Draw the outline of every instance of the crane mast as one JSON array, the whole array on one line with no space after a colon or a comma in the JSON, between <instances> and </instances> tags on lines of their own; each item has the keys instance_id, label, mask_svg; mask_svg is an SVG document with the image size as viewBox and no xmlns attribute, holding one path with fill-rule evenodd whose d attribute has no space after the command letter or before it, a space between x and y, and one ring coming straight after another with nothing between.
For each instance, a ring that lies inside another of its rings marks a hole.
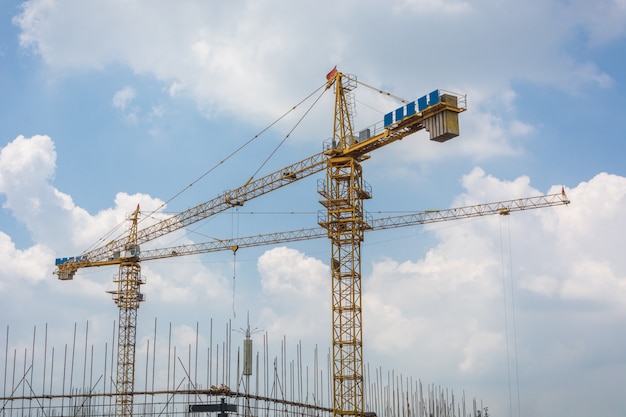
<instances>
[{"instance_id":1,"label":"crane mast","mask_svg":"<svg viewBox=\"0 0 626 417\"><path fill-rule=\"evenodd\" d=\"M319 224L326 229L331 243L332 317L333 406L334 415L348 415L361 416L364 410L363 383L362 334L361 271L361 244L366 227L363 214L363 200L372 196L365 192L360 161L362 156L334 154L336 150L348 149L354 142L352 127L353 114L350 99L350 93L356 86L356 79L337 73L334 79L335 93L335 109L333 143L333 148L327 161L325 185L319 191L323 198L321 202L326 208L328 217Z\"/></svg>"},{"instance_id":2,"label":"crane mast","mask_svg":"<svg viewBox=\"0 0 626 417\"><path fill-rule=\"evenodd\" d=\"M133 415L133 406L135 363L137 310L143 298L140 288L143 283L141 275L141 269L139 260L140 250L137 241L137 228L139 212L139 204L131 217L131 223L130 230L120 257L119 272L114 281L118 286L118 290L112 292L114 300L119 310L117 350L116 393L116 416L128 417Z\"/></svg>"}]
</instances>

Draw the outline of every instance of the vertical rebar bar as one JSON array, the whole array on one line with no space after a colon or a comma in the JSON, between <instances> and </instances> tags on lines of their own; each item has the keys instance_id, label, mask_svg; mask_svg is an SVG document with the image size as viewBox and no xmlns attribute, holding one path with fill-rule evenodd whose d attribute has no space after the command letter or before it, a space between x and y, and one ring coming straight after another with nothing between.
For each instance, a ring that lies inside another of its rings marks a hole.
<instances>
[{"instance_id":1,"label":"vertical rebar bar","mask_svg":"<svg viewBox=\"0 0 626 417\"><path fill-rule=\"evenodd\" d=\"M152 372L152 376L151 391L154 392L155 386L154 388L155 374L156 363L157 335L157 319L155 316L154 324L153 349ZM155 409L154 408L154 395L152 395L151 398L151 410Z\"/></svg>"},{"instance_id":2,"label":"vertical rebar bar","mask_svg":"<svg viewBox=\"0 0 626 417\"><path fill-rule=\"evenodd\" d=\"M50 394L49 401L49 407L51 407L52 403L52 395L51 397L53 385L54 365L54 357L55 351L54 347L52 347L51 352L51 364L50 375L49 394Z\"/></svg>"},{"instance_id":3,"label":"vertical rebar bar","mask_svg":"<svg viewBox=\"0 0 626 417\"><path fill-rule=\"evenodd\" d=\"M86 368L87 358L88 338L88 334L89 322L87 319L86 323L85 334L84 359L83 377L82 386L82 390L85 391L86 377Z\"/></svg>"},{"instance_id":4,"label":"vertical rebar bar","mask_svg":"<svg viewBox=\"0 0 626 417\"><path fill-rule=\"evenodd\" d=\"M195 349L195 359L194 376L193 380L194 382L194 386L197 387L198 385L198 379L197 381L198 373L198 354L199 334L199 322L196 322L196 328Z\"/></svg>"},{"instance_id":5,"label":"vertical rebar bar","mask_svg":"<svg viewBox=\"0 0 626 417\"><path fill-rule=\"evenodd\" d=\"M209 360L208 367L207 384L207 388L210 388L212 385L212 354L211 350L213 347L213 320L211 317L210 321L209 338L209 349L208 356Z\"/></svg>"},{"instance_id":6,"label":"vertical rebar bar","mask_svg":"<svg viewBox=\"0 0 626 417\"><path fill-rule=\"evenodd\" d=\"M166 390L169 391L170 374L171 358L171 329L172 325L170 321L169 326L168 340L167 371L166 386Z\"/></svg>"},{"instance_id":7,"label":"vertical rebar bar","mask_svg":"<svg viewBox=\"0 0 626 417\"><path fill-rule=\"evenodd\" d=\"M114 353L118 350L115 348L117 339L117 328L118 324L114 319L112 328L111 345L110 359L109 388L109 392L112 393L116 391L116 389L114 386L114 373L113 371L115 363ZM109 398L109 410L113 405L115 397L111 395Z\"/></svg>"},{"instance_id":8,"label":"vertical rebar bar","mask_svg":"<svg viewBox=\"0 0 626 417\"><path fill-rule=\"evenodd\" d=\"M44 353L43 366L42 387L42 393L45 393L46 376L47 358L47 331L48 325L46 322L45 326L44 335Z\"/></svg>"},{"instance_id":9,"label":"vertical rebar bar","mask_svg":"<svg viewBox=\"0 0 626 417\"><path fill-rule=\"evenodd\" d=\"M63 364L63 368L62 389L62 395L63 395L61 403L61 415L63 415L64 411L65 390L66 375L67 357L67 344L65 344L64 353Z\"/></svg>"},{"instance_id":10,"label":"vertical rebar bar","mask_svg":"<svg viewBox=\"0 0 626 417\"><path fill-rule=\"evenodd\" d=\"M73 387L74 364L75 355L76 341L77 325L75 321L74 326L73 340L72 349L71 362L70 375L69 388L71 393Z\"/></svg>"},{"instance_id":11,"label":"vertical rebar bar","mask_svg":"<svg viewBox=\"0 0 626 417\"><path fill-rule=\"evenodd\" d=\"M148 402L147 398L149 374L149 363L150 345L150 341L148 338L146 346L146 358L144 388L144 396L143 411L143 415L146 415L146 405Z\"/></svg>"},{"instance_id":12,"label":"vertical rebar bar","mask_svg":"<svg viewBox=\"0 0 626 417\"><path fill-rule=\"evenodd\" d=\"M7 323L6 332L5 353L4 369L3 388L3 398L6 398L7 376L7 371L8 359L9 353L8 355L9 337L9 331L10 327Z\"/></svg>"}]
</instances>

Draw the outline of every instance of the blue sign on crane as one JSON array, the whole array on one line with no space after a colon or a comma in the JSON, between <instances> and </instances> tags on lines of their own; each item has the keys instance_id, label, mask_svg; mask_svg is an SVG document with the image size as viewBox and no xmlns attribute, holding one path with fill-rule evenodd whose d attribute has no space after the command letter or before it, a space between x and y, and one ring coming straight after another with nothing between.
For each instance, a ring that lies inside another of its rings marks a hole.
<instances>
[{"instance_id":1,"label":"blue sign on crane","mask_svg":"<svg viewBox=\"0 0 626 417\"><path fill-rule=\"evenodd\" d=\"M417 105L417 111L420 112L428 107L436 104L440 102L439 90L435 90L430 93L395 110L395 111L388 113L384 116L384 128L395 122L399 122L404 118L412 115L416 113L416 103Z\"/></svg>"}]
</instances>

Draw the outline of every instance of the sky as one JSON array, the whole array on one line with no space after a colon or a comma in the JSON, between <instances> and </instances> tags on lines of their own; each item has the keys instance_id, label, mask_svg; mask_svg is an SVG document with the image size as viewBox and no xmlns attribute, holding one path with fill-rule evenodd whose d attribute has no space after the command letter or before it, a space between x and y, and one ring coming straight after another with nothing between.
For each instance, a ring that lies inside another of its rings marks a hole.
<instances>
[{"instance_id":1,"label":"sky","mask_svg":"<svg viewBox=\"0 0 626 417\"><path fill-rule=\"evenodd\" d=\"M373 87L412 101L438 88L467 95L467 110L460 115L461 136L443 144L431 142L423 131L375 151L363 165L363 175L374 191L364 207L375 217L528 197L566 190L571 205L490 217L368 233L362 247L364 361L481 399L493 416L624 416L626 377L626 259L623 255L626 201L626 0L423 0L290 2L285 0L259 1L35 0L26 2L3 0L0 11L0 344L20 349L31 344L34 326L45 327L59 346L67 342L75 325L108 330L118 313L109 295L115 268L80 270L73 281L61 282L53 275L55 258L77 255L127 230L127 218L139 203L143 214L164 218L321 151L333 128L333 92L319 93L333 67ZM320 240L142 263L146 301L139 310L138 341L150 333L155 317L181 332L211 320L244 329L246 322L279 340L283 335L312 349L331 345L329 241ZM316 175L151 243L155 247L315 227L320 206ZM399 103L362 85L355 90L356 129L377 123ZM96 346L109 339L110 330L90 336Z\"/></svg>"}]
</instances>

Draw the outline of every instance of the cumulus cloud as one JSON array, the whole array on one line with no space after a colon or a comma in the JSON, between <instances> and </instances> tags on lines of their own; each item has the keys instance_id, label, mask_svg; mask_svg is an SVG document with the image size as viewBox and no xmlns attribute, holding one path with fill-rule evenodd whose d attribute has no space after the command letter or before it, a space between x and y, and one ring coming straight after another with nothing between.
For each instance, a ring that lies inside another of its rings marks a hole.
<instances>
[{"instance_id":1,"label":"cumulus cloud","mask_svg":"<svg viewBox=\"0 0 626 417\"><path fill-rule=\"evenodd\" d=\"M282 295L287 297L300 296L308 296L315 297L320 294L323 278L328 274L328 268L320 260L305 255L295 250L284 247L278 247L265 252L259 259L258 266L264 291L269 293Z\"/></svg>"},{"instance_id":2,"label":"cumulus cloud","mask_svg":"<svg viewBox=\"0 0 626 417\"><path fill-rule=\"evenodd\" d=\"M15 219L25 225L36 244L30 251L42 251L47 254L55 253L59 256L72 256L81 252L101 239L126 221L128 216L139 203L146 211L163 209L163 203L146 195L138 194L131 196L126 193L117 193L113 208L105 209L93 215L82 208L75 205L72 198L55 187L53 183L56 166L56 154L53 141L49 136L38 135L31 138L19 136L0 150L0 191L5 197L4 207L10 211ZM47 272L51 270L53 258L48 260Z\"/></svg>"},{"instance_id":3,"label":"cumulus cloud","mask_svg":"<svg viewBox=\"0 0 626 417\"><path fill-rule=\"evenodd\" d=\"M588 37L588 42L592 45L604 44L624 35L626 32L626 3L622 0L603 1L595 5L590 4L582 0L576 0L571 3L573 7L569 11L568 15L583 29Z\"/></svg>"},{"instance_id":4,"label":"cumulus cloud","mask_svg":"<svg viewBox=\"0 0 626 417\"><path fill-rule=\"evenodd\" d=\"M129 86L125 86L114 94L112 101L113 106L121 110L125 110L135 97L136 93L135 89Z\"/></svg>"},{"instance_id":5,"label":"cumulus cloud","mask_svg":"<svg viewBox=\"0 0 626 417\"><path fill-rule=\"evenodd\" d=\"M43 245L37 244L25 249L17 249L12 241L10 236L0 231L0 291L7 292L12 288L25 280L26 282L34 283L46 279L50 266L50 261L53 257L53 253L50 249Z\"/></svg>"},{"instance_id":6,"label":"cumulus cloud","mask_svg":"<svg viewBox=\"0 0 626 417\"><path fill-rule=\"evenodd\" d=\"M551 373L572 369L587 358L602 354L603 344L590 335L587 340L575 330L581 326L597 326L606 317L606 331L618 320L624 320L626 316L622 301L626 295L626 277L619 249L605 247L603 237L624 229L618 210L625 205L626 178L599 173L593 180L565 190L573 203L566 206L516 212L507 217L495 216L451 223L425 226L426 233L434 235L438 243L422 257L402 262L389 258L375 259L363 283L364 335L370 361L389 363L395 358L429 358L397 364L406 371L440 378L444 375L499 376L501 383L506 384L506 367L520 367L520 380L541 378L542 368ZM266 291L281 294L280 302L289 305L288 309L265 307L263 318L300 336L308 292L319 285L328 274L328 269L311 267L318 263L293 250L278 248L266 253L258 261ZM500 180L477 167L462 178L462 183L466 191L455 199L453 207L545 194L531 186L529 177L523 176L510 180ZM562 190L556 185L548 192L557 193ZM580 314L572 315L572 309L580 309ZM579 372L598 372L592 368ZM556 325L562 329L557 333L553 330ZM606 241L615 243L616 236Z\"/></svg>"},{"instance_id":7,"label":"cumulus cloud","mask_svg":"<svg viewBox=\"0 0 626 417\"><path fill-rule=\"evenodd\" d=\"M626 295L626 266L615 244L626 225L616 209L625 205L626 178L602 173L589 181L567 190L572 203L568 206L513 213L508 217L496 216L451 224L437 224L425 227L427 233L435 235L438 242L423 258L402 262L387 259L375 260L364 285L367 300L364 304L369 348L379 357L389 353L429 359L403 365L423 374L448 375L458 370L471 375L501 374L503 384L507 379L504 368L518 366L520 380L532 379L534 385L545 371L546 376L577 369L581 378L602 371L604 364L580 367L581 363L603 354L609 341L599 342L597 334L610 333L616 321L624 321L626 317L623 300ZM543 193L530 186L530 179L523 176L510 181L500 180L477 168L464 177L462 182L466 191L455 199L453 206L462 206L523 196L535 196ZM551 397L553 401L567 401L566 389L560 398ZM555 185L549 192L556 193L561 189ZM620 350L626 347L620 340Z\"/></svg>"},{"instance_id":8,"label":"cumulus cloud","mask_svg":"<svg viewBox=\"0 0 626 417\"><path fill-rule=\"evenodd\" d=\"M92 318L98 325L107 324L117 316L115 306L106 292L117 289L116 279L117 267L87 268L80 270L71 282L60 281L52 274L55 258L73 256L127 234L129 214L140 204L140 228L145 227L164 217L161 211L166 207L162 201L143 194L117 193L110 206L92 214L75 204L72 197L57 189L54 184L56 157L54 143L50 137L41 135L30 138L19 136L0 149L0 193L3 197L4 207L13 217L24 225L32 243L19 248L3 227L0 231L0 303L4 307L3 321L37 322L44 318L49 322L75 320L86 311L107 311L102 317ZM197 262L171 261L142 265L142 277L146 284L141 289L149 302L142 310L151 311L154 305L154 315L163 307L176 308L181 305L204 305L206 315L211 311L231 311L231 288L227 278L218 270L212 270ZM150 242L145 248L169 246L173 242L178 244L192 243L183 230L169 234L165 240ZM40 300L37 308L33 308L33 299Z\"/></svg>"},{"instance_id":9,"label":"cumulus cloud","mask_svg":"<svg viewBox=\"0 0 626 417\"><path fill-rule=\"evenodd\" d=\"M330 272L328 266L318 259L304 254L296 250L284 247L278 247L267 251L259 257L257 266L261 279L262 290L264 294L264 301L267 306L262 311L261 320L268 325L268 329L280 334L284 333L299 338L310 337L318 331L323 331L330 320L329 276Z\"/></svg>"},{"instance_id":10,"label":"cumulus cloud","mask_svg":"<svg viewBox=\"0 0 626 417\"><path fill-rule=\"evenodd\" d=\"M53 177L56 166L56 153L52 142L48 136L37 135L31 138L27 138L20 136L3 148L0 154L0 165L2 169L0 172L0 191L6 194L26 186L36 188Z\"/></svg>"},{"instance_id":11,"label":"cumulus cloud","mask_svg":"<svg viewBox=\"0 0 626 417\"><path fill-rule=\"evenodd\" d=\"M295 103L293 97L303 97L324 82L324 74L338 62L343 71L354 72L372 85L386 86L393 91L416 91L421 95L425 84L472 94L472 105L490 118L489 103L498 103L504 94L509 98L513 83L522 80L574 91L583 86L610 87L612 80L602 69L563 52L570 41L583 29L594 42L607 42L623 34L626 11L619 1L603 0L590 6L584 2L533 1L520 4L510 0L495 7L489 2L396 1L385 3L348 2L339 9L349 10L353 22L370 22L372 16L386 16L375 23L380 31L362 31L355 25L346 25L340 17L341 10L328 14L329 8L339 6L326 2L304 5L283 1L262 4L252 1L237 4L193 1L172 5L141 1L132 5L119 1L93 1L88 4L78 1L55 2L33 0L25 3L13 22L20 28L20 45L39 55L53 69L102 68L112 64L124 66L139 74L145 74L160 80L168 94L193 98L204 113L245 114L248 120L271 120ZM502 125L495 120L484 125L485 131L476 133L489 143L476 149L506 156L515 150L497 131ZM389 39L428 40L419 65L419 77L398 76L400 68L416 65L406 58L405 43ZM127 108L133 90L126 88L118 92L115 106ZM520 121L504 121L503 125L519 135ZM448 36L431 37L444 27ZM370 68L366 74L358 74L359 68ZM394 60L378 59L382 56L394 56ZM381 31L389 35L381 39ZM479 133L493 132L487 137Z\"/></svg>"},{"instance_id":12,"label":"cumulus cloud","mask_svg":"<svg viewBox=\"0 0 626 417\"><path fill-rule=\"evenodd\" d=\"M128 123L135 124L138 122L138 110L137 106L133 104L133 102L137 94L135 88L128 86L126 86L121 89L115 92L113 96L112 103L113 107L117 109L124 114L125 119Z\"/></svg>"}]
</instances>

